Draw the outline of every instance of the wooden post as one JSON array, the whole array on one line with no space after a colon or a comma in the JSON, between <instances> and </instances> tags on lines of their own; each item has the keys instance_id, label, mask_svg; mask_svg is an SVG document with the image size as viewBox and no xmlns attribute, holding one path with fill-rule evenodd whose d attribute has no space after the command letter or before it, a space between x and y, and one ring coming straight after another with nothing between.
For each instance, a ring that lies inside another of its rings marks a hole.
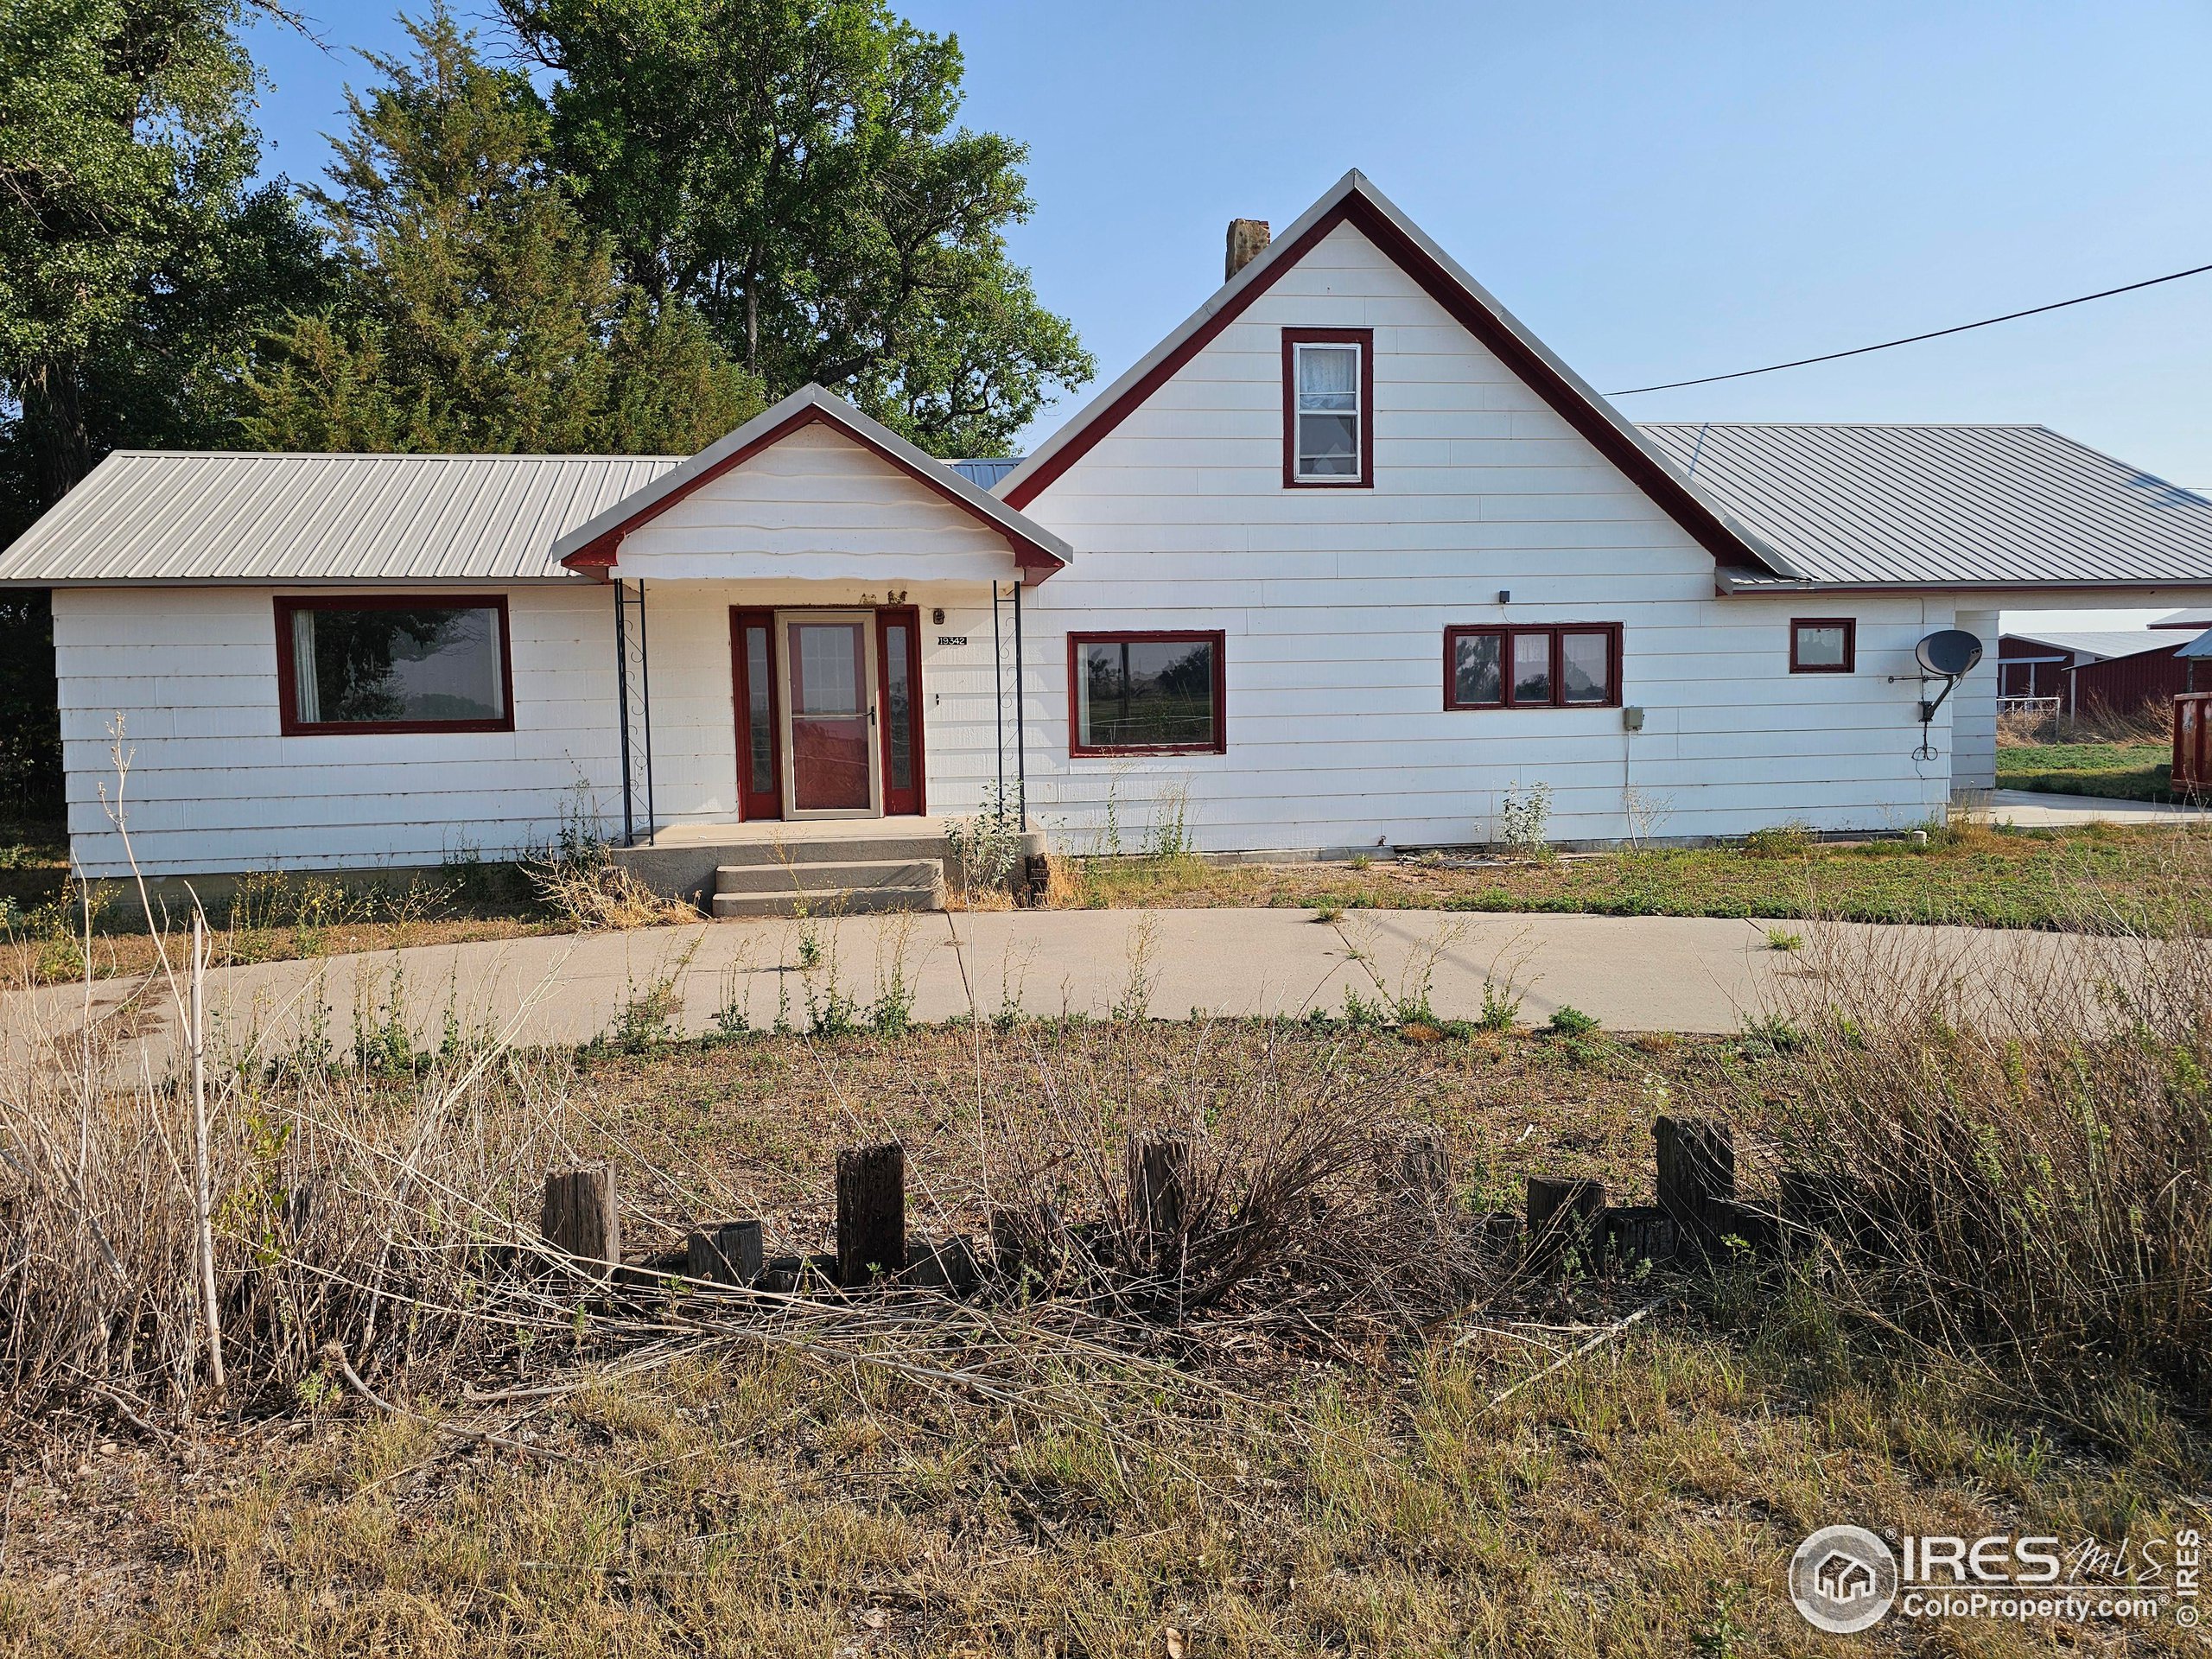
<instances>
[{"instance_id":1,"label":"wooden post","mask_svg":"<svg viewBox=\"0 0 2212 1659\"><path fill-rule=\"evenodd\" d=\"M1639 1262L1662 1262L1675 1254L1677 1230L1674 1219L1656 1205L1614 1207L1605 1211L1604 1228L1606 1250L1617 1268L1633 1268Z\"/></svg>"},{"instance_id":2,"label":"wooden post","mask_svg":"<svg viewBox=\"0 0 2212 1659\"><path fill-rule=\"evenodd\" d=\"M762 1223L757 1219L714 1224L691 1232L687 1242L687 1277L726 1285L751 1286L760 1278L764 1269Z\"/></svg>"},{"instance_id":3,"label":"wooden post","mask_svg":"<svg viewBox=\"0 0 2212 1659\"><path fill-rule=\"evenodd\" d=\"M1125 1153L1135 1241L1141 1265L1169 1275L1179 1275L1183 1259L1191 1148L1188 1138L1173 1134L1132 1137Z\"/></svg>"},{"instance_id":4,"label":"wooden post","mask_svg":"<svg viewBox=\"0 0 2212 1659\"><path fill-rule=\"evenodd\" d=\"M838 1151L836 1167L838 1281L848 1289L863 1286L878 1274L896 1274L903 1270L906 1259L903 1147L894 1141Z\"/></svg>"},{"instance_id":5,"label":"wooden post","mask_svg":"<svg viewBox=\"0 0 2212 1659\"><path fill-rule=\"evenodd\" d=\"M1452 1186L1447 1143L1442 1131L1425 1127L1378 1140L1374 1151L1377 1179L1384 1189L1408 1203L1440 1212L1450 1207Z\"/></svg>"},{"instance_id":6,"label":"wooden post","mask_svg":"<svg viewBox=\"0 0 2212 1659\"><path fill-rule=\"evenodd\" d=\"M1716 1221L1719 1208L1735 1198L1735 1175L1732 1132L1727 1125L1712 1119L1662 1116L1654 1122L1658 1205L1673 1217L1686 1241L1703 1249L1717 1239Z\"/></svg>"},{"instance_id":7,"label":"wooden post","mask_svg":"<svg viewBox=\"0 0 2212 1659\"><path fill-rule=\"evenodd\" d=\"M611 1165L600 1165L549 1173L544 1183L542 1230L548 1243L563 1254L598 1268L610 1268L620 1263L621 1252L613 1173Z\"/></svg>"},{"instance_id":8,"label":"wooden post","mask_svg":"<svg viewBox=\"0 0 2212 1659\"><path fill-rule=\"evenodd\" d=\"M195 903L192 918L188 1039L194 1112L195 1170L194 1203L198 1260L211 1377L219 1390L226 1385L221 1347L219 1303L213 1260L210 1133L206 1096L204 979L207 952L205 915Z\"/></svg>"},{"instance_id":9,"label":"wooden post","mask_svg":"<svg viewBox=\"0 0 2212 1659\"><path fill-rule=\"evenodd\" d=\"M1580 1254L1586 1264L1594 1266L1594 1245L1609 1194L1604 1184L1596 1180L1529 1176L1526 1188L1527 1247L1529 1262L1546 1272L1557 1271L1571 1251Z\"/></svg>"}]
</instances>

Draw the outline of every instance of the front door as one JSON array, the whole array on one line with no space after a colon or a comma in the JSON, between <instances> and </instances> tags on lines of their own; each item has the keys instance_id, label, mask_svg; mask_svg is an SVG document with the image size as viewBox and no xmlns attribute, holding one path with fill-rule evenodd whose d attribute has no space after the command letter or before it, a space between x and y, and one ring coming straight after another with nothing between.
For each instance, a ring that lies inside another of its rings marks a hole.
<instances>
[{"instance_id":1,"label":"front door","mask_svg":"<svg viewBox=\"0 0 2212 1659\"><path fill-rule=\"evenodd\" d=\"M880 754L876 741L875 668L870 613L812 613L783 617L788 768L784 798L788 818L874 817L880 811Z\"/></svg>"}]
</instances>

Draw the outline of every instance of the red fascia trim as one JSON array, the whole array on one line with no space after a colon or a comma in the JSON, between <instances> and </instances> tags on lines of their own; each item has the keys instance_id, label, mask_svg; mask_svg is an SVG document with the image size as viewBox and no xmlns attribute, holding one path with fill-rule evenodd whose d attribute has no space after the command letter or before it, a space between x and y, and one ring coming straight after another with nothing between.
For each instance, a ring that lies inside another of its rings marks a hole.
<instances>
[{"instance_id":1,"label":"red fascia trim","mask_svg":"<svg viewBox=\"0 0 2212 1659\"><path fill-rule=\"evenodd\" d=\"M900 470L1006 539L1021 571L1035 571L1038 583L1065 566L1059 556L977 512L945 477L934 476L816 405L803 409L631 515L561 561L563 567L580 572L596 572L601 581L607 580L606 571L616 563L621 538L697 490L803 428L818 423L826 423Z\"/></svg>"},{"instance_id":2,"label":"red fascia trim","mask_svg":"<svg viewBox=\"0 0 2212 1659\"><path fill-rule=\"evenodd\" d=\"M1370 328L1287 327L1282 331L1283 485L1286 489L1321 489L1372 488L1374 484L1373 436L1373 403L1374 329ZM1296 410L1295 365L1296 347L1302 344L1352 344L1360 348L1359 475L1355 478L1301 478L1296 474Z\"/></svg>"},{"instance_id":3,"label":"red fascia trim","mask_svg":"<svg viewBox=\"0 0 2212 1659\"><path fill-rule=\"evenodd\" d=\"M1140 406L1340 223L1351 223L1641 488L1723 566L1764 570L1742 543L1675 477L1628 438L1421 248L1401 232L1381 211L1355 190L1281 250L1261 276L1227 302L1177 347L1004 496L1008 505L1022 509Z\"/></svg>"},{"instance_id":4,"label":"red fascia trim","mask_svg":"<svg viewBox=\"0 0 2212 1659\"><path fill-rule=\"evenodd\" d=\"M1225 630L1120 630L1069 633L1067 637L1067 692L1069 753L1072 757L1167 755L1226 753ZM1213 645L1212 681L1213 699L1211 741L1204 745L1091 745L1082 743L1077 689L1080 645L1091 643L1113 644L1134 641L1209 642Z\"/></svg>"},{"instance_id":5,"label":"red fascia trim","mask_svg":"<svg viewBox=\"0 0 2212 1659\"><path fill-rule=\"evenodd\" d=\"M281 735L284 736L504 733L515 730L512 660L507 602L505 595L388 594L278 596L274 601ZM497 613L500 651L504 718L492 721L479 720L302 722L296 719L296 683L291 648L292 619L298 611L384 609L492 609Z\"/></svg>"}]
</instances>

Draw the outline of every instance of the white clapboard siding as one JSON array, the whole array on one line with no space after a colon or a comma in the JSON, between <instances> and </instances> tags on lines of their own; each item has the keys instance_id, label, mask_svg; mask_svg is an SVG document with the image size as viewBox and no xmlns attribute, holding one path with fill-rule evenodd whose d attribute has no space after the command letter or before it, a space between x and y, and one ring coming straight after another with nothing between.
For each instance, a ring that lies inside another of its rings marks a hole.
<instances>
[{"instance_id":1,"label":"white clapboard siding","mask_svg":"<svg viewBox=\"0 0 2212 1659\"><path fill-rule=\"evenodd\" d=\"M108 811L119 795L131 851L149 874L365 865L417 866L475 855L505 856L548 843L575 817L619 823L611 595L604 586L582 584L507 589L516 723L512 733L364 734L283 737L279 726L274 601L280 590L244 587L58 588L53 601L72 846L89 874L125 875L130 858ZM129 762L118 791L117 749Z\"/></svg>"},{"instance_id":2,"label":"white clapboard siding","mask_svg":"<svg viewBox=\"0 0 2212 1659\"><path fill-rule=\"evenodd\" d=\"M802 579L900 584L926 581L981 582L1012 580L1015 569L1007 541L966 512L826 423L801 429L697 488L622 538L618 573L626 579Z\"/></svg>"},{"instance_id":3,"label":"white clapboard siding","mask_svg":"<svg viewBox=\"0 0 2212 1659\"><path fill-rule=\"evenodd\" d=\"M1705 836L1796 818L1824 830L1902 828L1941 811L1951 791L1952 707L1935 724L1936 761L1919 760L1913 644L1953 618L1946 604L1897 596L1717 597L1712 557L1355 228L1340 226L1025 509L1078 547L1075 565L1033 592L1026 681L1032 810L1078 847L1096 842L1111 816L1126 843L1160 804L1187 798L1187 825L1199 847L1226 850L1491 839L1505 791L1548 785L1554 836L1611 840L1637 832ZM1071 758L1065 633L1116 630L1217 629L1225 633L1228 753L1155 758ZM1442 707L1442 629L1495 623L1622 623L1624 701L1646 711L1643 731L1629 734L1618 709L1446 711ZM1374 488L1287 491L1282 485L1281 330L1289 326L1375 329ZM1788 672L1792 614L1857 616L1857 671L1849 677ZM1975 716L1963 734L1974 760L1988 746Z\"/></svg>"}]
</instances>

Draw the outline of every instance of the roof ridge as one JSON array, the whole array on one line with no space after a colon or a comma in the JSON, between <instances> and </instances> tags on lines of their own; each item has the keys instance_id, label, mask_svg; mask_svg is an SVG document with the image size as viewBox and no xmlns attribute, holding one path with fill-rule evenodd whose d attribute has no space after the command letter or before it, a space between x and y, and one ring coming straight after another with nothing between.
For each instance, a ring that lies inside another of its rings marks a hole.
<instances>
[{"instance_id":1,"label":"roof ridge","mask_svg":"<svg viewBox=\"0 0 2212 1659\"><path fill-rule=\"evenodd\" d=\"M556 461L594 462L652 461L682 462L690 457L678 454L648 454L613 452L456 452L276 450L118 448L104 457L209 459L269 461L302 459L391 461Z\"/></svg>"}]
</instances>

